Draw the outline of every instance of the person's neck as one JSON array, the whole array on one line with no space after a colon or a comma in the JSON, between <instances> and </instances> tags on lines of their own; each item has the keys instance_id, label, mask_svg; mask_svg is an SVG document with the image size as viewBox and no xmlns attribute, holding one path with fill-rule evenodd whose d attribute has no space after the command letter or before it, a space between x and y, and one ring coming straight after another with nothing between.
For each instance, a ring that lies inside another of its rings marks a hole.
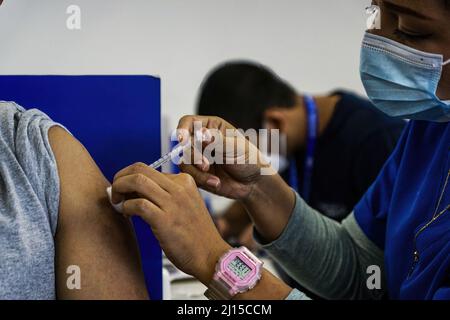
<instances>
[{"instance_id":1,"label":"person's neck","mask_svg":"<svg viewBox=\"0 0 450 320\"><path fill-rule=\"evenodd\" d=\"M331 120L335 110L336 106L340 99L340 96L336 94L331 96L312 96L316 104L317 109L318 121L318 136L322 135L328 126ZM304 96L299 96L299 103L303 109L305 107ZM307 125L307 116L305 119ZM305 127L306 129L306 124Z\"/></svg>"}]
</instances>

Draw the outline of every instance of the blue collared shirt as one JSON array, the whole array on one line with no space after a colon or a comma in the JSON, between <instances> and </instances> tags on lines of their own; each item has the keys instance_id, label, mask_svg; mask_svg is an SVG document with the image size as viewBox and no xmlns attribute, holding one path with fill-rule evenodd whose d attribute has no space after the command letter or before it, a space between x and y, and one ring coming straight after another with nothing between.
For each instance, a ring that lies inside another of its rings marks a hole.
<instances>
[{"instance_id":1,"label":"blue collared shirt","mask_svg":"<svg viewBox=\"0 0 450 320\"><path fill-rule=\"evenodd\" d=\"M450 299L450 210L446 210L443 214L417 235L420 229L432 219L434 214L443 211L450 203L450 181L444 186L450 172L450 123L434 123L422 121L410 121L394 152L385 165L377 179L355 208L355 216L358 223L367 236L383 250L385 255L385 266L389 296L394 299ZM418 260L414 262L414 250L418 253Z\"/></svg>"}]
</instances>

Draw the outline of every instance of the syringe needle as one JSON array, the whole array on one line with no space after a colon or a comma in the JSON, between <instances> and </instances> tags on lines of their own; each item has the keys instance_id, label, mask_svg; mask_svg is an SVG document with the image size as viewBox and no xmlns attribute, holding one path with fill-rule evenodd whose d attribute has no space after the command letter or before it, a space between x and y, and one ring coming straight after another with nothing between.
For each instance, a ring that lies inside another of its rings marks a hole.
<instances>
[{"instance_id":1,"label":"syringe needle","mask_svg":"<svg viewBox=\"0 0 450 320\"><path fill-rule=\"evenodd\" d=\"M158 169L163 165L168 162L175 157L178 157L184 149L190 147L191 143L189 141L185 144L181 144L174 148L173 150L166 154L156 161L149 166L150 167L154 169ZM112 187L108 187L106 191L107 191L108 197L111 204L114 208L114 209L120 213L124 212L123 211L123 202L122 202L118 204L114 204L112 201Z\"/></svg>"}]
</instances>

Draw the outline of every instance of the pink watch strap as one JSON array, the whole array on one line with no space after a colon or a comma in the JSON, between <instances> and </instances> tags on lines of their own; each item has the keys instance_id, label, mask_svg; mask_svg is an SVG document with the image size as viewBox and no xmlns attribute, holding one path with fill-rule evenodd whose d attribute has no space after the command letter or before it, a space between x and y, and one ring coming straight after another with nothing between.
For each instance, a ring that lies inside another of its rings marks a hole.
<instances>
[{"instance_id":1,"label":"pink watch strap","mask_svg":"<svg viewBox=\"0 0 450 320\"><path fill-rule=\"evenodd\" d=\"M234 288L227 283L223 277L226 277L219 268L222 262L226 257L234 252L238 251L252 261L255 265L259 273L255 279L255 282L243 291L244 292L251 289L258 283L261 278L261 268L263 264L251 251L244 247L241 247L237 249L231 249L228 253L224 254L217 264L216 268L216 272L213 279L209 285L208 288L204 294L208 299L213 300L232 300L236 294L240 293L239 288Z\"/></svg>"},{"instance_id":2,"label":"pink watch strap","mask_svg":"<svg viewBox=\"0 0 450 320\"><path fill-rule=\"evenodd\" d=\"M209 300L230 300L234 297L230 295L229 288L221 279L215 277L215 279L210 283L209 287L204 294Z\"/></svg>"}]
</instances>

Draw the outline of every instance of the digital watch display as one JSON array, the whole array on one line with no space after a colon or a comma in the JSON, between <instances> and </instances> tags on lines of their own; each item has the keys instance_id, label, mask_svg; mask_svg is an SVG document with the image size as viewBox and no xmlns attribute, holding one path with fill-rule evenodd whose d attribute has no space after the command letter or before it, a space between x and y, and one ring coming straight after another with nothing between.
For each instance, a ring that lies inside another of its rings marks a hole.
<instances>
[{"instance_id":1,"label":"digital watch display","mask_svg":"<svg viewBox=\"0 0 450 320\"><path fill-rule=\"evenodd\" d=\"M212 300L230 300L237 294L246 292L256 286L261 277L263 264L251 251L244 247L239 247L241 248L232 249L221 258L216 267L216 271L214 278L205 294L206 297Z\"/></svg>"}]
</instances>

